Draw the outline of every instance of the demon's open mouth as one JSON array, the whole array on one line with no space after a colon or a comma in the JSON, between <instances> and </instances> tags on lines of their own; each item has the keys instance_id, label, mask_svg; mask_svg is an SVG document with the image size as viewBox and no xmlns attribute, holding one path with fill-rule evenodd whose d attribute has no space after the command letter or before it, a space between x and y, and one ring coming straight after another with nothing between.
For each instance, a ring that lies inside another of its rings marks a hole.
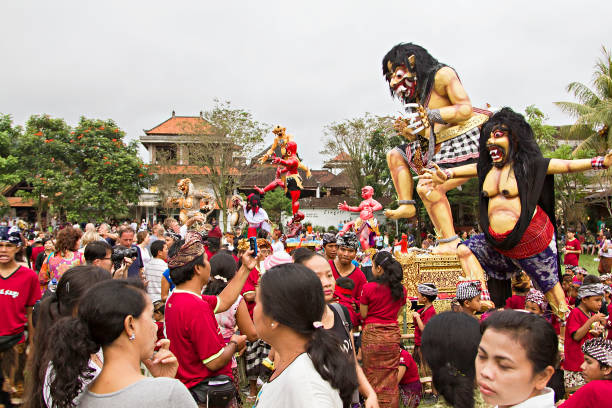
<instances>
[{"instance_id":1,"label":"demon's open mouth","mask_svg":"<svg viewBox=\"0 0 612 408\"><path fill-rule=\"evenodd\" d=\"M497 163L503 161L505 154L505 150L500 146L491 144L487 146L489 151L490 156L493 162Z\"/></svg>"}]
</instances>

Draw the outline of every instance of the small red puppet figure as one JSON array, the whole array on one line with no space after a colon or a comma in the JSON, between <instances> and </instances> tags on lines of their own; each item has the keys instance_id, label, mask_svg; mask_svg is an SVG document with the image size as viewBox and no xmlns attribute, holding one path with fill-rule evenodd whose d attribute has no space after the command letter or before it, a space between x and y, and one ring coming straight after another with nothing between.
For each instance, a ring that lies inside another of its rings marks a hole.
<instances>
[{"instance_id":1,"label":"small red puppet figure","mask_svg":"<svg viewBox=\"0 0 612 408\"><path fill-rule=\"evenodd\" d=\"M297 156L297 144L293 141L288 141L286 147L286 158L276 157L272 160L272 164L278 164L276 172L276 178L263 189L257 186L253 187L262 195L269 191L273 190L279 187L283 187L292 201L292 212L293 216L292 220L287 224L291 231L293 225L299 225L304 218L304 214L299 211L299 199L303 186L301 177L298 171L300 168L306 171L306 176L310 177L310 171L306 166L302 164Z\"/></svg>"}]
</instances>

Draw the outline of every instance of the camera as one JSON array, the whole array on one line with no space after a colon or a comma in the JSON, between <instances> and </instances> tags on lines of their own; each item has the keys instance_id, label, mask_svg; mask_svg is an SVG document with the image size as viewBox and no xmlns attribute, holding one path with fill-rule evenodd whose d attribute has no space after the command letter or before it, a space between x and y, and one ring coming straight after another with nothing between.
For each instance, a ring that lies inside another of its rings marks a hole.
<instances>
[{"instance_id":1,"label":"camera","mask_svg":"<svg viewBox=\"0 0 612 408\"><path fill-rule=\"evenodd\" d=\"M133 247L117 246L113 248L111 259L114 266L115 270L119 269L124 258L134 258L138 256L138 252L136 248Z\"/></svg>"}]
</instances>

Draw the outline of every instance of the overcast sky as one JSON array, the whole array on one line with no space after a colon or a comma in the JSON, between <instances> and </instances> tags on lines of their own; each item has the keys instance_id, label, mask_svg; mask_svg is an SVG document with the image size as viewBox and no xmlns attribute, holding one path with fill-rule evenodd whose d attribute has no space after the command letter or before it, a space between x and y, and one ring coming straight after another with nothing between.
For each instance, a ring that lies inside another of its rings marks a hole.
<instances>
[{"instance_id":1,"label":"overcast sky","mask_svg":"<svg viewBox=\"0 0 612 408\"><path fill-rule=\"evenodd\" d=\"M324 125L369 113L396 114L402 109L398 101L391 99L381 72L381 58L398 42L414 42L427 48L434 57L456 69L474 106L510 106L519 111L534 103L550 117L550 124L567 124L572 120L553 106L554 101L571 100L564 87L571 81L590 83L594 63L601 55L601 46L612 47L612 1L383 1L232 1L188 1L80 0L28 1L1 1L0 62L0 112L12 115L16 124L23 124L31 114L48 113L76 125L80 116L113 119L134 139L172 115L195 115L211 106L215 96L252 112L258 121L286 126L298 143L300 154L309 166L319 168L324 158L319 154Z\"/></svg>"}]
</instances>

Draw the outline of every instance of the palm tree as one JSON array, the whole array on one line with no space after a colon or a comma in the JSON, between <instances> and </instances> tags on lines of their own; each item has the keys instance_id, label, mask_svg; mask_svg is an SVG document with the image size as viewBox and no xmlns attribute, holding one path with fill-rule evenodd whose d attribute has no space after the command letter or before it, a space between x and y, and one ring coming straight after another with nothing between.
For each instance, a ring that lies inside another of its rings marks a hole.
<instances>
[{"instance_id":1,"label":"palm tree","mask_svg":"<svg viewBox=\"0 0 612 408\"><path fill-rule=\"evenodd\" d=\"M609 130L612 126L612 53L602 46L603 57L596 62L592 82L593 90L579 82L571 82L566 89L580 102L554 102L561 110L576 118L576 123L561 130L561 134L575 140L582 140L574 152L593 149L600 154L606 153L612 146L612 135Z\"/></svg>"}]
</instances>

